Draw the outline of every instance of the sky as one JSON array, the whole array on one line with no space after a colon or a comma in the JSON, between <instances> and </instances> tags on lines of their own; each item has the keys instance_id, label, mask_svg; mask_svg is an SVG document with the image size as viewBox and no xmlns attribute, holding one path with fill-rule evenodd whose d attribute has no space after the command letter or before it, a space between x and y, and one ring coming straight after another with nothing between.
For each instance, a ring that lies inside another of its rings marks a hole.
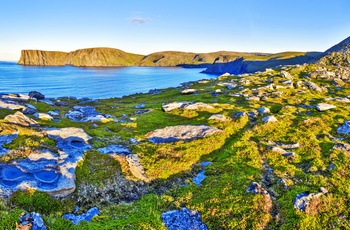
<instances>
[{"instance_id":1,"label":"sky","mask_svg":"<svg viewBox=\"0 0 350 230\"><path fill-rule=\"evenodd\" d=\"M219 51L264 52L273 53L287 51L324 51L335 44L350 36L350 15L348 11L350 7L350 0L226 0L93 0L0 0L0 60L18 60L22 49L31 49L65 51L71 51L82 48L101 47L109 47L116 48L129 52L147 55L153 52L171 50L201 53Z\"/></svg>"}]
</instances>

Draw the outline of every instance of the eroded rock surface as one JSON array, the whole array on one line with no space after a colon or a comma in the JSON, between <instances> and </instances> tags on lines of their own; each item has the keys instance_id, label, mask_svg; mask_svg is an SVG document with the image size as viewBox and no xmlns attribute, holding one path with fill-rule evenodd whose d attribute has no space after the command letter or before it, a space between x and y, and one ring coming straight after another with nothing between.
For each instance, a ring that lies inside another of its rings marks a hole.
<instances>
[{"instance_id":1,"label":"eroded rock surface","mask_svg":"<svg viewBox=\"0 0 350 230\"><path fill-rule=\"evenodd\" d=\"M177 126L169 126L162 129L158 129L150 132L146 135L149 141L157 144L173 142L180 141L180 140L185 141L204 137L218 133L222 132L223 131L214 127L203 125L179 125Z\"/></svg>"},{"instance_id":2,"label":"eroded rock surface","mask_svg":"<svg viewBox=\"0 0 350 230\"><path fill-rule=\"evenodd\" d=\"M18 125L27 127L32 126L38 126L38 123L34 120L28 117L22 113L20 112L16 112L15 114L11 115L7 115L4 119L6 122Z\"/></svg>"}]
</instances>

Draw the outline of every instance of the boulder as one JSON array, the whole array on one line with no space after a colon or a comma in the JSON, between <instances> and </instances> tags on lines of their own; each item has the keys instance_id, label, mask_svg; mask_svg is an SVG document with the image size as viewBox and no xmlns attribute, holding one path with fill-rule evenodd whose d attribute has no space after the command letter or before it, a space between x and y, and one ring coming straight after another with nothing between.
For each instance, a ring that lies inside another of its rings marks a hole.
<instances>
[{"instance_id":1,"label":"boulder","mask_svg":"<svg viewBox=\"0 0 350 230\"><path fill-rule=\"evenodd\" d=\"M316 109L321 112L322 111L324 111L336 108L337 107L331 104L322 103L318 103L316 106Z\"/></svg>"},{"instance_id":2,"label":"boulder","mask_svg":"<svg viewBox=\"0 0 350 230\"><path fill-rule=\"evenodd\" d=\"M44 113L35 113L34 116L35 117L38 119L42 120L51 121L53 120L53 117L48 114Z\"/></svg>"},{"instance_id":3,"label":"boulder","mask_svg":"<svg viewBox=\"0 0 350 230\"><path fill-rule=\"evenodd\" d=\"M15 110L25 110L26 108L25 106L21 105L14 101L4 100L0 100L0 109Z\"/></svg>"},{"instance_id":4,"label":"boulder","mask_svg":"<svg viewBox=\"0 0 350 230\"><path fill-rule=\"evenodd\" d=\"M271 196L270 195L260 184L256 182L252 182L251 184L246 191L246 193L250 193L249 192L256 194L259 194L267 196Z\"/></svg>"},{"instance_id":5,"label":"boulder","mask_svg":"<svg viewBox=\"0 0 350 230\"><path fill-rule=\"evenodd\" d=\"M183 90L180 92L184 95L192 94L196 93L196 89L186 89L184 90Z\"/></svg>"},{"instance_id":6,"label":"boulder","mask_svg":"<svg viewBox=\"0 0 350 230\"><path fill-rule=\"evenodd\" d=\"M174 210L163 213L162 213L161 217L164 224L169 230L187 230L191 229L196 230L208 230L208 227L203 223L199 213L197 211L186 209L188 208L183 208L180 210Z\"/></svg>"},{"instance_id":7,"label":"boulder","mask_svg":"<svg viewBox=\"0 0 350 230\"><path fill-rule=\"evenodd\" d=\"M207 136L222 132L222 130L212 127L204 125L179 125L177 126L169 126L162 129L158 129L150 132L146 135L149 141L156 144L174 142L182 140L182 141L186 141L198 138L206 137Z\"/></svg>"},{"instance_id":8,"label":"boulder","mask_svg":"<svg viewBox=\"0 0 350 230\"><path fill-rule=\"evenodd\" d=\"M332 81L332 82L335 86L342 87L345 85L345 82L338 78L334 78Z\"/></svg>"},{"instance_id":9,"label":"boulder","mask_svg":"<svg viewBox=\"0 0 350 230\"><path fill-rule=\"evenodd\" d=\"M322 187L321 186L320 191L321 192L315 193L304 192L297 195L294 200L294 208L302 211L306 211L305 210L308 206L310 203L312 199L318 198L323 195L327 193L328 193L327 189L326 189Z\"/></svg>"},{"instance_id":10,"label":"boulder","mask_svg":"<svg viewBox=\"0 0 350 230\"><path fill-rule=\"evenodd\" d=\"M82 221L91 221L93 217L97 216L99 213L99 211L97 207L90 208L87 212L80 215L76 215L69 213L62 216L63 218L68 220L72 222L73 224L77 225Z\"/></svg>"},{"instance_id":11,"label":"boulder","mask_svg":"<svg viewBox=\"0 0 350 230\"><path fill-rule=\"evenodd\" d=\"M212 114L209 118L209 120L221 121L222 122L230 121L232 119L221 114L214 114L213 116Z\"/></svg>"},{"instance_id":12,"label":"boulder","mask_svg":"<svg viewBox=\"0 0 350 230\"><path fill-rule=\"evenodd\" d=\"M37 108L35 106L28 104L26 104L26 108L23 110L23 114L28 115L33 115L37 112Z\"/></svg>"},{"instance_id":13,"label":"boulder","mask_svg":"<svg viewBox=\"0 0 350 230\"><path fill-rule=\"evenodd\" d=\"M306 82L305 85L311 89L315 91L322 92L323 91L316 83L310 82Z\"/></svg>"},{"instance_id":14,"label":"boulder","mask_svg":"<svg viewBox=\"0 0 350 230\"><path fill-rule=\"evenodd\" d=\"M350 144L345 143L341 144L343 143L336 143L335 145L334 143L333 149L334 149L344 152L348 154L350 154Z\"/></svg>"},{"instance_id":15,"label":"boulder","mask_svg":"<svg viewBox=\"0 0 350 230\"><path fill-rule=\"evenodd\" d=\"M21 94L3 94L2 96L1 94L1 99L6 100L14 101L23 102L27 102L30 98L29 96Z\"/></svg>"},{"instance_id":16,"label":"boulder","mask_svg":"<svg viewBox=\"0 0 350 230\"><path fill-rule=\"evenodd\" d=\"M18 125L27 127L32 126L38 126L38 123L34 120L28 117L22 113L21 112L17 112L13 115L7 115L4 119L6 122Z\"/></svg>"},{"instance_id":17,"label":"boulder","mask_svg":"<svg viewBox=\"0 0 350 230\"><path fill-rule=\"evenodd\" d=\"M280 75L281 73L281 77L285 78L289 80L293 80L293 76L291 76L291 74L286 71L281 71Z\"/></svg>"},{"instance_id":18,"label":"boulder","mask_svg":"<svg viewBox=\"0 0 350 230\"><path fill-rule=\"evenodd\" d=\"M214 109L214 107L208 104L200 102L196 102L198 103L192 103L184 106L185 109L192 110L199 110L208 109L206 110Z\"/></svg>"},{"instance_id":19,"label":"boulder","mask_svg":"<svg viewBox=\"0 0 350 230\"><path fill-rule=\"evenodd\" d=\"M269 123L274 122L278 122L278 120L273 116L269 116L262 118L262 122Z\"/></svg>"},{"instance_id":20,"label":"boulder","mask_svg":"<svg viewBox=\"0 0 350 230\"><path fill-rule=\"evenodd\" d=\"M260 115L261 115L265 114L270 113L270 109L265 107L264 107L257 109L257 110Z\"/></svg>"},{"instance_id":21,"label":"boulder","mask_svg":"<svg viewBox=\"0 0 350 230\"><path fill-rule=\"evenodd\" d=\"M33 212L29 213L22 213L19 219L19 222L16 228L16 230L23 230L27 229L36 230L46 230L46 227L42 218L40 214L38 213Z\"/></svg>"},{"instance_id":22,"label":"boulder","mask_svg":"<svg viewBox=\"0 0 350 230\"><path fill-rule=\"evenodd\" d=\"M169 112L175 109L183 108L187 105L191 104L193 102L171 102L169 103L164 103L162 104L162 108L165 112Z\"/></svg>"},{"instance_id":23,"label":"boulder","mask_svg":"<svg viewBox=\"0 0 350 230\"><path fill-rule=\"evenodd\" d=\"M29 92L28 96L32 98L34 98L39 101L42 100L46 99L45 98L45 96L41 93L36 91L33 91Z\"/></svg>"},{"instance_id":24,"label":"boulder","mask_svg":"<svg viewBox=\"0 0 350 230\"><path fill-rule=\"evenodd\" d=\"M350 121L345 121L344 124L337 129L337 133L340 134L346 134L346 135L350 133Z\"/></svg>"}]
</instances>

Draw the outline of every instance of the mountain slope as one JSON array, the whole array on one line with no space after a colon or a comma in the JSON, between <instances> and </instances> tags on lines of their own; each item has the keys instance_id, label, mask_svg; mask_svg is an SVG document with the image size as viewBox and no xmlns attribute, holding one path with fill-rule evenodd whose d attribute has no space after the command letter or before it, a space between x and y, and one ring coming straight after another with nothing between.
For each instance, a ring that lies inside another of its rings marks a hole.
<instances>
[{"instance_id":1,"label":"mountain slope","mask_svg":"<svg viewBox=\"0 0 350 230\"><path fill-rule=\"evenodd\" d=\"M325 51L321 56L316 59L316 63L323 66L349 66L350 64L350 36L339 43Z\"/></svg>"}]
</instances>

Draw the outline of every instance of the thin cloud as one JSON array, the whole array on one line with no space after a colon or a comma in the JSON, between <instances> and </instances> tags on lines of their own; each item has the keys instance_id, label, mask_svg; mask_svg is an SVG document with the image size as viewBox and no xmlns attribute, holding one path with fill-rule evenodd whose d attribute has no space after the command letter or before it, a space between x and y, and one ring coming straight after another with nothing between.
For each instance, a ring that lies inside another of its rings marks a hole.
<instances>
[{"instance_id":1,"label":"thin cloud","mask_svg":"<svg viewBox=\"0 0 350 230\"><path fill-rule=\"evenodd\" d=\"M133 25L139 25L146 24L150 22L150 19L142 17L133 17L135 18L131 18L130 21Z\"/></svg>"}]
</instances>

